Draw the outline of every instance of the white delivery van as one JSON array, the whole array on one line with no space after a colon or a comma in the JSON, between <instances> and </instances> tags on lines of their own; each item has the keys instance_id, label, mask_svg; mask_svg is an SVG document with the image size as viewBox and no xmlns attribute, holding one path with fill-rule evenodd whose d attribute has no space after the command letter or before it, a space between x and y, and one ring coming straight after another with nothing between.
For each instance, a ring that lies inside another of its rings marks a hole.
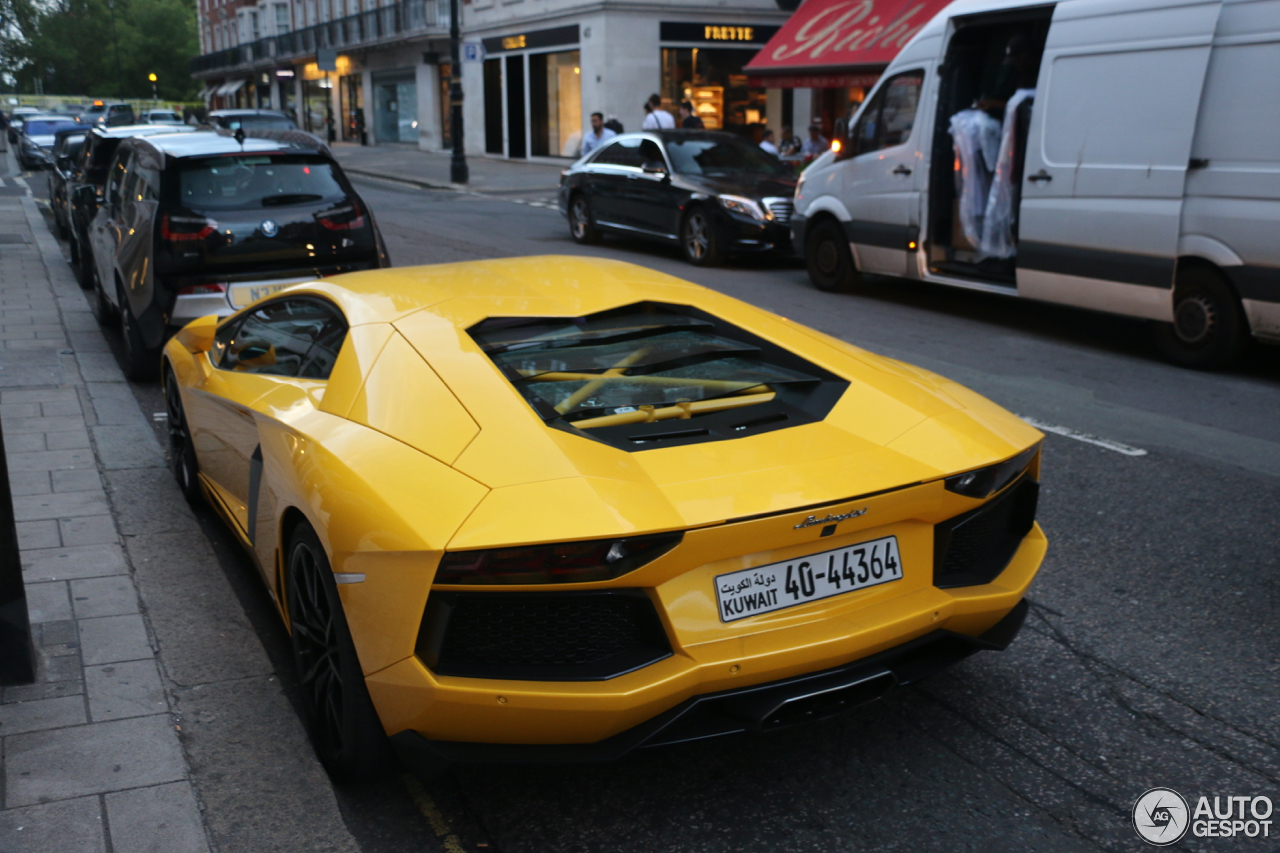
<instances>
[{"instance_id":1,"label":"white delivery van","mask_svg":"<svg viewBox=\"0 0 1280 853\"><path fill-rule=\"evenodd\" d=\"M1188 367L1222 367L1242 352L1250 337L1280 342L1280 0L1071 0L1037 5L997 0L958 0L938 15L902 50L849 123L849 135L806 170L797 191L791 238L819 289L855 286L861 273L887 274L1113 312L1157 321L1157 338L1167 355Z\"/></svg>"}]
</instances>

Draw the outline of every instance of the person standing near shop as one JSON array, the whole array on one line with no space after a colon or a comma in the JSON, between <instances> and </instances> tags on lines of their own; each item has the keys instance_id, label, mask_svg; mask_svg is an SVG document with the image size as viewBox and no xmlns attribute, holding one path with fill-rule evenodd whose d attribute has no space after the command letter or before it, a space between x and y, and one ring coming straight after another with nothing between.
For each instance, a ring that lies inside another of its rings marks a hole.
<instances>
[{"instance_id":1,"label":"person standing near shop","mask_svg":"<svg viewBox=\"0 0 1280 853\"><path fill-rule=\"evenodd\" d=\"M681 117L680 126L683 129L704 129L705 125L701 118L696 115L692 103L688 101L682 101L679 107L680 117Z\"/></svg>"},{"instance_id":2,"label":"person standing near shop","mask_svg":"<svg viewBox=\"0 0 1280 853\"><path fill-rule=\"evenodd\" d=\"M642 126L642 130L673 129L677 126L672 115L665 110L661 109L661 96L655 93L648 99L644 105L646 116Z\"/></svg>"},{"instance_id":3,"label":"person standing near shop","mask_svg":"<svg viewBox=\"0 0 1280 853\"><path fill-rule=\"evenodd\" d=\"M580 155L585 156L617 135L614 131L605 126L603 114L599 112L593 112L590 118L590 130L583 134Z\"/></svg>"},{"instance_id":4,"label":"person standing near shop","mask_svg":"<svg viewBox=\"0 0 1280 853\"><path fill-rule=\"evenodd\" d=\"M761 140L759 143L760 148L775 157L779 155L779 151L773 140L774 135L771 129L767 128L763 130Z\"/></svg>"},{"instance_id":5,"label":"person standing near shop","mask_svg":"<svg viewBox=\"0 0 1280 853\"><path fill-rule=\"evenodd\" d=\"M805 141L801 149L802 156L807 157L816 157L827 151L830 147L830 142L821 135L821 129L819 125L814 124L809 127L809 139Z\"/></svg>"}]
</instances>

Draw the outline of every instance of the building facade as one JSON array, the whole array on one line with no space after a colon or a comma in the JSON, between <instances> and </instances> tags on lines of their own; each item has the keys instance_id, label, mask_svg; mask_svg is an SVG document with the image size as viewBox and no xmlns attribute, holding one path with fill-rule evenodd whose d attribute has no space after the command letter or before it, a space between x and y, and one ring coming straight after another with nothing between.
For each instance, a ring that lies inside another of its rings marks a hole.
<instances>
[{"instance_id":1,"label":"building facade","mask_svg":"<svg viewBox=\"0 0 1280 853\"><path fill-rule=\"evenodd\" d=\"M775 0L727 0L719 5L685 0L463 0L462 8L464 114L467 152L518 159L574 157L593 111L617 118L627 130L639 129L644 119L643 101L656 92L673 115L681 101L691 101L705 125L757 138L762 129L809 122L808 93L752 85L744 68L790 16ZM270 107L291 113L303 128L331 139L378 144L411 144L430 151L451 146L447 92L454 70L450 65L449 0L199 0L201 54L191 65L210 107Z\"/></svg>"}]
</instances>

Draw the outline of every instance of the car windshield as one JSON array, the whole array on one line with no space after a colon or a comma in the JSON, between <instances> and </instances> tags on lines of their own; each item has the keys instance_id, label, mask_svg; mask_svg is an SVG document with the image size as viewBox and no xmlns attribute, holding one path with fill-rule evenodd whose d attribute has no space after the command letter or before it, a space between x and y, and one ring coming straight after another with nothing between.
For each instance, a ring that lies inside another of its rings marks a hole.
<instances>
[{"instance_id":1,"label":"car windshield","mask_svg":"<svg viewBox=\"0 0 1280 853\"><path fill-rule=\"evenodd\" d=\"M33 120L27 122L23 131L29 136L54 135L59 131L78 128L78 124L72 120Z\"/></svg>"},{"instance_id":2,"label":"car windshield","mask_svg":"<svg viewBox=\"0 0 1280 853\"><path fill-rule=\"evenodd\" d=\"M244 115L218 116L218 123L225 128L234 130L242 127L247 130L288 130L295 129L296 125L287 117L275 115L259 115L250 114Z\"/></svg>"},{"instance_id":3,"label":"car windshield","mask_svg":"<svg viewBox=\"0 0 1280 853\"><path fill-rule=\"evenodd\" d=\"M761 149L737 140L692 138L667 140L666 146L676 173L714 177L738 176L747 173L790 178L793 174L782 163Z\"/></svg>"},{"instance_id":4,"label":"car windshield","mask_svg":"<svg viewBox=\"0 0 1280 853\"><path fill-rule=\"evenodd\" d=\"M330 163L321 158L305 155L238 155L219 157L194 159L181 166L179 188L182 206L198 210L239 209L340 200L346 195Z\"/></svg>"},{"instance_id":5,"label":"car windshield","mask_svg":"<svg viewBox=\"0 0 1280 853\"><path fill-rule=\"evenodd\" d=\"M154 122L161 121L168 121L181 122L181 118L176 113L170 112L153 112L149 114L150 120Z\"/></svg>"},{"instance_id":6,"label":"car windshield","mask_svg":"<svg viewBox=\"0 0 1280 853\"><path fill-rule=\"evenodd\" d=\"M489 320L472 330L471 334L546 421L561 418L582 429L668 416L663 410L685 408L685 417L766 401L787 384L818 382L817 377L770 362L756 345L731 337L732 329L719 330L709 322L657 308L640 313L615 312L594 318L554 319L527 321Z\"/></svg>"}]
</instances>

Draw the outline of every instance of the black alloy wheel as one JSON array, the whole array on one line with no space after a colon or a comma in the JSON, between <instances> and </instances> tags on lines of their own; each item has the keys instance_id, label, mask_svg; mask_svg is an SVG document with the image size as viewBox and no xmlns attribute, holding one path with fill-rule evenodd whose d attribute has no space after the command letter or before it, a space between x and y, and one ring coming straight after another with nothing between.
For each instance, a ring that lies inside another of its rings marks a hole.
<instances>
[{"instance_id":1,"label":"black alloy wheel","mask_svg":"<svg viewBox=\"0 0 1280 853\"><path fill-rule=\"evenodd\" d=\"M127 378L134 381L142 381L154 379L158 372L159 349L148 347L142 337L122 286L118 286L118 311L124 351L124 371Z\"/></svg>"},{"instance_id":2,"label":"black alloy wheel","mask_svg":"<svg viewBox=\"0 0 1280 853\"><path fill-rule=\"evenodd\" d=\"M592 215L590 202L585 193L577 192L570 198L569 207L569 223L572 237L578 244L593 244L600 241L601 235L594 222Z\"/></svg>"},{"instance_id":3,"label":"black alloy wheel","mask_svg":"<svg viewBox=\"0 0 1280 853\"><path fill-rule=\"evenodd\" d=\"M824 219L813 227L807 238L805 257L810 279L819 290L826 292L839 292L852 290L862 281L854 263L847 236L839 223L832 219Z\"/></svg>"},{"instance_id":4,"label":"black alloy wheel","mask_svg":"<svg viewBox=\"0 0 1280 853\"><path fill-rule=\"evenodd\" d=\"M367 779L393 769L388 741L368 694L325 551L312 527L304 520L293 529L287 553L286 593L292 647L304 701L309 732L316 754L334 778L345 781Z\"/></svg>"},{"instance_id":5,"label":"black alloy wheel","mask_svg":"<svg viewBox=\"0 0 1280 853\"><path fill-rule=\"evenodd\" d=\"M1203 267L1189 267L1178 271L1174 291L1173 323L1159 323L1155 330L1157 345L1166 358L1178 365L1194 369L1213 370L1228 367L1243 355L1249 340L1248 322L1241 305L1230 285L1214 270Z\"/></svg>"},{"instance_id":6,"label":"black alloy wheel","mask_svg":"<svg viewBox=\"0 0 1280 853\"><path fill-rule=\"evenodd\" d=\"M168 426L170 467L183 494L189 502L195 503L202 497L198 477L198 464L177 381L172 369L166 368L165 373L164 389Z\"/></svg>"},{"instance_id":7,"label":"black alloy wheel","mask_svg":"<svg viewBox=\"0 0 1280 853\"><path fill-rule=\"evenodd\" d=\"M684 218L681 229L680 242L685 259L690 263L700 266L714 266L720 262L722 253L711 216L705 208L698 206L691 209Z\"/></svg>"}]
</instances>

